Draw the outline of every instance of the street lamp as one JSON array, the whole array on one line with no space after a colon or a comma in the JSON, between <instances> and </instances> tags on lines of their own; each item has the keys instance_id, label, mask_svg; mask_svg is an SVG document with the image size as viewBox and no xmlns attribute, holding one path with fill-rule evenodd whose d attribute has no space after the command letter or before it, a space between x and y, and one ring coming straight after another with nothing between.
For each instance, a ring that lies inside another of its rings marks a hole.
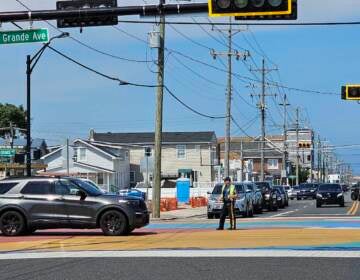
<instances>
[{"instance_id":1,"label":"street lamp","mask_svg":"<svg viewBox=\"0 0 360 280\"><path fill-rule=\"evenodd\" d=\"M44 52L54 39L58 39L68 37L70 33L64 32L60 34L51 38L48 42L44 44L42 48L32 57L29 55L27 55L26 66L27 64L26 76L27 74L27 110L26 114L27 120L27 125L26 136L27 140L26 149L26 174L29 178L31 175L31 75L36 65Z\"/></svg>"}]
</instances>

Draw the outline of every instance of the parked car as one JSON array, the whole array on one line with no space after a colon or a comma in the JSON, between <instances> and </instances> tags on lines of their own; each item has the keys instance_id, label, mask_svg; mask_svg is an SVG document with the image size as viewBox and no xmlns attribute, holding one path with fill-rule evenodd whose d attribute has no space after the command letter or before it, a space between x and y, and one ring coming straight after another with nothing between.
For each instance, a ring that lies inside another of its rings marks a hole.
<instances>
[{"instance_id":1,"label":"parked car","mask_svg":"<svg viewBox=\"0 0 360 280\"><path fill-rule=\"evenodd\" d=\"M276 211L278 210L278 206L277 199L278 196L274 189L272 189L269 182L255 182L256 185L261 191L263 199L263 203L262 207L263 209L265 208L269 210L270 211Z\"/></svg>"},{"instance_id":2,"label":"parked car","mask_svg":"<svg viewBox=\"0 0 360 280\"><path fill-rule=\"evenodd\" d=\"M252 195L253 201L254 212L260 214L262 213L263 199L261 191L253 182L244 182L244 184L247 190L251 191Z\"/></svg>"},{"instance_id":3,"label":"parked car","mask_svg":"<svg viewBox=\"0 0 360 280\"><path fill-rule=\"evenodd\" d=\"M0 182L0 229L3 235L10 236L15 236L27 233L31 233L38 229L69 228L84 229L101 228L104 234L114 236L127 234L137 228L143 227L149 223L149 214L144 199L110 194L105 194L89 184L84 183L81 179L60 177L55 178L47 177L30 177L19 179L8 179Z\"/></svg>"},{"instance_id":4,"label":"parked car","mask_svg":"<svg viewBox=\"0 0 360 280\"><path fill-rule=\"evenodd\" d=\"M343 192L348 192L350 189L348 185L347 184L343 184L341 185Z\"/></svg>"},{"instance_id":5,"label":"parked car","mask_svg":"<svg viewBox=\"0 0 360 280\"><path fill-rule=\"evenodd\" d=\"M340 184L321 184L318 189L318 191L316 197L316 207L320 207L324 204L338 204L342 207L346 206L345 205L344 194Z\"/></svg>"},{"instance_id":6,"label":"parked car","mask_svg":"<svg viewBox=\"0 0 360 280\"><path fill-rule=\"evenodd\" d=\"M283 186L286 192L287 192L288 198L290 198L291 194L292 191L290 186L286 185Z\"/></svg>"},{"instance_id":7,"label":"parked car","mask_svg":"<svg viewBox=\"0 0 360 280\"><path fill-rule=\"evenodd\" d=\"M289 205L289 201L288 194L284 187L285 186L277 185L279 186L274 186L272 187L279 191L281 198L281 206L278 207L283 208Z\"/></svg>"},{"instance_id":8,"label":"parked car","mask_svg":"<svg viewBox=\"0 0 360 280\"><path fill-rule=\"evenodd\" d=\"M127 189L123 189L118 192L118 194L124 196L128 196L139 197L145 200L146 200L146 193L139 190L135 188L131 188Z\"/></svg>"},{"instance_id":9,"label":"parked car","mask_svg":"<svg viewBox=\"0 0 360 280\"><path fill-rule=\"evenodd\" d=\"M237 197L235 203L235 215L238 216L248 217L252 217L254 212L252 201L252 196L251 192L245 190L245 186L241 183L234 183L237 193ZM222 196L221 193L223 185L221 184L216 184L212 192L208 201L207 215L209 219L220 216L223 206L223 202L221 199Z\"/></svg>"},{"instance_id":10,"label":"parked car","mask_svg":"<svg viewBox=\"0 0 360 280\"><path fill-rule=\"evenodd\" d=\"M304 183L299 185L299 191L297 194L297 200L305 199L309 198L316 199L316 194L318 185L317 184L309 183Z\"/></svg>"},{"instance_id":11,"label":"parked car","mask_svg":"<svg viewBox=\"0 0 360 280\"><path fill-rule=\"evenodd\" d=\"M293 200L296 198L297 198L297 194L298 194L300 190L299 191L299 186L294 186L292 187L291 188L291 189L289 197L292 201Z\"/></svg>"}]
</instances>

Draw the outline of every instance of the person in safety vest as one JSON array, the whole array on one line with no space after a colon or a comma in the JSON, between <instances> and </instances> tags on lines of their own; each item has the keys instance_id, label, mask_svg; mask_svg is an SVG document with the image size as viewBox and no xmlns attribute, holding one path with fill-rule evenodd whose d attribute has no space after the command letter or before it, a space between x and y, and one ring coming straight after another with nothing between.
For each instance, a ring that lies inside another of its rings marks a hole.
<instances>
[{"instance_id":1,"label":"person in safety vest","mask_svg":"<svg viewBox=\"0 0 360 280\"><path fill-rule=\"evenodd\" d=\"M221 197L223 204L224 202L220 218L219 226L216 230L223 230L224 228L224 224L227 216L229 216L230 220L230 226L229 230L235 230L236 228L236 220L234 208L237 195L235 187L231 182L231 179L227 176L224 180L224 184L222 188Z\"/></svg>"}]
</instances>

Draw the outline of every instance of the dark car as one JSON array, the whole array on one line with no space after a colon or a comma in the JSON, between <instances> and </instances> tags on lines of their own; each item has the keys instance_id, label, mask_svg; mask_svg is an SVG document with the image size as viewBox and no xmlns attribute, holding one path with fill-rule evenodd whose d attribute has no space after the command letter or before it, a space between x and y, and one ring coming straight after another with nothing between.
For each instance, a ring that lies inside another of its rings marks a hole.
<instances>
[{"instance_id":1,"label":"dark car","mask_svg":"<svg viewBox=\"0 0 360 280\"><path fill-rule=\"evenodd\" d=\"M323 184L318 187L318 189L316 197L316 207L320 207L324 204L338 204L342 207L346 206L345 205L344 196L343 190L339 184Z\"/></svg>"},{"instance_id":2,"label":"dark car","mask_svg":"<svg viewBox=\"0 0 360 280\"><path fill-rule=\"evenodd\" d=\"M263 197L262 204L263 202L262 208L265 209L265 208L269 210L270 211L277 211L278 209L278 205L277 200L278 196L275 190L271 187L269 182L255 182L256 186L260 189Z\"/></svg>"},{"instance_id":3,"label":"dark car","mask_svg":"<svg viewBox=\"0 0 360 280\"><path fill-rule=\"evenodd\" d=\"M98 189L82 180L74 178L62 178L31 177L20 179L11 179L0 181L0 229L3 235L10 236L14 236L33 232L38 229L69 228L86 229L101 228L105 235L122 235L127 234L137 228L143 227L149 223L149 213L143 199L129 196L122 196L111 194L105 194Z\"/></svg>"},{"instance_id":4,"label":"dark car","mask_svg":"<svg viewBox=\"0 0 360 280\"><path fill-rule=\"evenodd\" d=\"M280 208L283 208L289 205L289 199L287 191L286 191L284 186L278 185L280 186L273 186L273 188L277 190L280 194L281 198L281 201L279 205ZM278 201L279 203L279 200Z\"/></svg>"},{"instance_id":5,"label":"dark car","mask_svg":"<svg viewBox=\"0 0 360 280\"><path fill-rule=\"evenodd\" d=\"M316 199L316 194L318 186L317 184L309 183L304 183L299 185L299 190L297 194L297 200L305 199L309 198L314 199Z\"/></svg>"}]
</instances>

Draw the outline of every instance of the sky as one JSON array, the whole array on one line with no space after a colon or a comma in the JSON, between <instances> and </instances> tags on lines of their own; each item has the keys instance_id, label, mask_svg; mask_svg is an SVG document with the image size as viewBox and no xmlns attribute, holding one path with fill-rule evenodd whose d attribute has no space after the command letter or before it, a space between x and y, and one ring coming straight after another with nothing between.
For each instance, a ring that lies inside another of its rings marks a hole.
<instances>
[{"instance_id":1,"label":"sky","mask_svg":"<svg viewBox=\"0 0 360 280\"><path fill-rule=\"evenodd\" d=\"M356 128L360 110L358 103L342 101L340 97L341 86L348 83L360 83L358 67L359 63L360 30L358 25L340 26L315 26L248 27L244 25L234 27L235 31L242 29L234 37L234 48L240 52L250 51L251 57L246 60L233 61L234 74L258 80L260 73L252 71L261 65L261 60L265 56L267 67L275 70L268 73L267 78L292 88L306 89L339 94L327 95L268 87L266 134L281 134L282 119L281 96L285 91L291 104L289 108L289 126L294 125L296 106L301 109L301 122L304 126L313 128L318 135L336 147L351 144L360 144L360 131ZM51 50L47 50L36 67L32 76L32 111L33 137L45 138L49 144L63 143L66 138L87 138L90 129L100 132L134 132L154 130L155 103L155 89L124 86L91 73L66 60ZM225 26L218 27L191 25L166 25L166 51L165 83L177 97L198 111L209 115L224 116L227 73L211 68L224 69L226 61L222 58L213 59L209 50L226 51ZM157 27L151 24L119 23L116 27L85 28L82 33L77 29L67 29L72 38L57 39L53 41L52 46L82 63L109 75L135 83L156 84L156 63L157 51L150 48L147 42L148 34ZM26 55L36 53L42 44L0 45L0 103L26 104L26 89L25 63ZM359 0L299 0L298 22L359 21L360 5ZM234 95L232 113L237 122L248 135L257 136L260 132L259 112L256 106L261 86L248 79L239 79L235 76L233 80ZM214 130L218 136L224 136L224 121L204 118L192 113L165 93L164 102L164 131L201 131ZM340 160L351 163L355 173L360 174L360 146L349 149L337 148L335 152ZM43 9L55 9L55 0L21 0L24 4L34 10ZM0 4L0 12L26 9L15 0L2 0ZM170 18L169 21L209 22L206 14ZM60 31L43 22L33 22L33 28L44 27L49 28L51 36L58 35ZM148 1L119 1L120 6L153 3ZM232 136L241 136L245 133L232 125ZM112 56L105 55L85 47L77 42L73 38L101 52L106 52ZM11 24L2 24L1 30L13 30L17 28ZM113 56L143 61L137 62L124 61ZM118 19L138 20L137 15ZM209 20L216 22L227 22L226 18ZM212 67L196 62L188 57L204 62ZM30 23L20 23L26 29Z\"/></svg>"}]
</instances>

